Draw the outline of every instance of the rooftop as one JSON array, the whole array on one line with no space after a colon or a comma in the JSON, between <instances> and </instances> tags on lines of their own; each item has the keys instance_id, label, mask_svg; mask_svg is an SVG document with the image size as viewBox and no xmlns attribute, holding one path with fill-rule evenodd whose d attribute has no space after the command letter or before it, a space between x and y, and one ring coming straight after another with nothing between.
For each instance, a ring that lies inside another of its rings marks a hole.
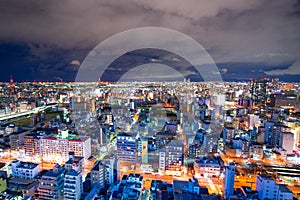
<instances>
[{"instance_id":1,"label":"rooftop","mask_svg":"<svg viewBox=\"0 0 300 200\"><path fill-rule=\"evenodd\" d=\"M99 160L93 167L91 171L99 171L99 167L102 166L104 166Z\"/></svg>"},{"instance_id":2,"label":"rooftop","mask_svg":"<svg viewBox=\"0 0 300 200\"><path fill-rule=\"evenodd\" d=\"M18 168L29 169L33 169L39 166L38 164L27 162L20 162L19 166L18 164L17 167ZM11 163L16 163L20 161L17 160L15 160Z\"/></svg>"},{"instance_id":3,"label":"rooftop","mask_svg":"<svg viewBox=\"0 0 300 200\"><path fill-rule=\"evenodd\" d=\"M84 157L79 156L75 156L71 158L64 164L68 164L79 163L81 161L83 161Z\"/></svg>"},{"instance_id":4,"label":"rooftop","mask_svg":"<svg viewBox=\"0 0 300 200\"><path fill-rule=\"evenodd\" d=\"M69 170L66 174L67 177L67 175L72 176L77 176L81 173L74 171L76 170L71 169L73 170Z\"/></svg>"},{"instance_id":5,"label":"rooftop","mask_svg":"<svg viewBox=\"0 0 300 200\"><path fill-rule=\"evenodd\" d=\"M289 188L288 189L286 185L281 184L279 185L279 189L281 192L288 193L292 193L292 192Z\"/></svg>"},{"instance_id":6,"label":"rooftop","mask_svg":"<svg viewBox=\"0 0 300 200\"><path fill-rule=\"evenodd\" d=\"M43 176L48 177L56 177L63 173L65 170L65 169L58 164L56 164L53 169L46 172Z\"/></svg>"}]
</instances>

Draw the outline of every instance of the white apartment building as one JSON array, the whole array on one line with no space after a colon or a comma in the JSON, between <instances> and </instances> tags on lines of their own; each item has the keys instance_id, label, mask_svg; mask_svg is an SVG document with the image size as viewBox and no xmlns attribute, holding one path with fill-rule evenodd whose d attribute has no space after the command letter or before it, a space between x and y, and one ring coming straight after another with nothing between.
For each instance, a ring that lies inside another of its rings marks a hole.
<instances>
[{"instance_id":1,"label":"white apartment building","mask_svg":"<svg viewBox=\"0 0 300 200\"><path fill-rule=\"evenodd\" d=\"M195 176L196 178L205 177L219 177L221 172L221 166L217 158L214 157L210 158L206 157L202 157L202 158L195 159L194 164Z\"/></svg>"},{"instance_id":2,"label":"white apartment building","mask_svg":"<svg viewBox=\"0 0 300 200\"><path fill-rule=\"evenodd\" d=\"M265 175L267 174L262 174L258 176L257 175L256 184L256 191L257 189L259 199L265 199L284 200L292 200L293 198L293 194L286 186L278 184L274 181L272 177Z\"/></svg>"},{"instance_id":3,"label":"white apartment building","mask_svg":"<svg viewBox=\"0 0 300 200\"><path fill-rule=\"evenodd\" d=\"M18 160L14 160L11 164L12 171L12 175L15 177L28 179L32 179L36 177L38 175L40 168L41 167L37 164L26 162L21 162Z\"/></svg>"},{"instance_id":4,"label":"white apartment building","mask_svg":"<svg viewBox=\"0 0 300 200\"><path fill-rule=\"evenodd\" d=\"M72 169L66 173L64 180L64 199L67 200L79 200L83 191L83 186L82 177L81 173L77 172L76 171Z\"/></svg>"},{"instance_id":5,"label":"white apartment building","mask_svg":"<svg viewBox=\"0 0 300 200\"><path fill-rule=\"evenodd\" d=\"M84 136L81 137L75 139L71 138L72 139L58 138L52 137L44 138L40 139L40 146L41 152L43 156L43 160L50 161L54 161L59 163L63 163L69 160L69 152L74 152L74 155L84 157L85 160L91 156L91 141L90 137Z\"/></svg>"}]
</instances>

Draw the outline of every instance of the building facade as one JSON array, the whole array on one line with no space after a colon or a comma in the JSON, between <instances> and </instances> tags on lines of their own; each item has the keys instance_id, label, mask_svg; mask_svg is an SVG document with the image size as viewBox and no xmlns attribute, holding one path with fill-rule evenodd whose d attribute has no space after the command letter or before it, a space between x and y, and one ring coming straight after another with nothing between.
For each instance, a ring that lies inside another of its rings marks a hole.
<instances>
[{"instance_id":1,"label":"building facade","mask_svg":"<svg viewBox=\"0 0 300 200\"><path fill-rule=\"evenodd\" d=\"M122 132L118 134L117 139L117 154L120 160L121 161L125 162L129 162L136 163L137 161L137 135L134 133L128 133Z\"/></svg>"},{"instance_id":2,"label":"building facade","mask_svg":"<svg viewBox=\"0 0 300 200\"><path fill-rule=\"evenodd\" d=\"M38 175L39 171L40 168L38 164L31 163L27 162L21 162L18 160L14 160L11 164L12 171L12 175L15 177L28 179L32 179L36 177Z\"/></svg>"},{"instance_id":3,"label":"building facade","mask_svg":"<svg viewBox=\"0 0 300 200\"><path fill-rule=\"evenodd\" d=\"M37 190L38 199L43 200L59 200L63 199L64 176L66 170L62 167L60 165L56 164L53 169L46 172L41 178L41 180Z\"/></svg>"},{"instance_id":4,"label":"building facade","mask_svg":"<svg viewBox=\"0 0 300 200\"><path fill-rule=\"evenodd\" d=\"M225 166L225 173L224 184L225 198L226 200L229 199L230 195L232 195L234 191L234 186L235 170L235 164L233 163L229 163L229 165Z\"/></svg>"},{"instance_id":5,"label":"building facade","mask_svg":"<svg viewBox=\"0 0 300 200\"><path fill-rule=\"evenodd\" d=\"M83 191L83 189L82 174L72 169L66 173L64 180L64 200L79 200Z\"/></svg>"},{"instance_id":6,"label":"building facade","mask_svg":"<svg viewBox=\"0 0 300 200\"><path fill-rule=\"evenodd\" d=\"M292 200L293 198L293 194L285 185L277 184L273 178L265 174L261 174L257 176L256 183L256 191L257 189L259 199L265 199L284 200Z\"/></svg>"}]
</instances>

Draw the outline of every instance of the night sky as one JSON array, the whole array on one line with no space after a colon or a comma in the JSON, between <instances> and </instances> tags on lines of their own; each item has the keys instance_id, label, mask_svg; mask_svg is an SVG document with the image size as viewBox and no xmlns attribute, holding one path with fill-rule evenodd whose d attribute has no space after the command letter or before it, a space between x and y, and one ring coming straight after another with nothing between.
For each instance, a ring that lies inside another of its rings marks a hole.
<instances>
[{"instance_id":1,"label":"night sky","mask_svg":"<svg viewBox=\"0 0 300 200\"><path fill-rule=\"evenodd\" d=\"M300 1L292 0L250 0L218 0L214 1L200 0L190 0L186 1L178 0L167 1L159 0L98 0L77 1L73 0L52 1L14 0L0 0L0 81L8 82L11 74L16 81L34 80L51 81L74 81L79 67L85 58L99 43L117 33L134 28L145 27L161 27L176 30L193 38L205 48L217 65L224 81L231 81L247 80L252 77L277 77L284 81L300 81ZM143 60L148 60L169 65L185 65L188 69L190 64L181 60L170 52L163 52L146 49L142 49L132 52L128 52L111 64L112 66L128 68L143 64ZM104 80L116 80L119 76L116 71L106 71ZM173 58L174 62L167 62L166 58ZM196 77L188 77L194 80L201 80Z\"/></svg>"}]
</instances>

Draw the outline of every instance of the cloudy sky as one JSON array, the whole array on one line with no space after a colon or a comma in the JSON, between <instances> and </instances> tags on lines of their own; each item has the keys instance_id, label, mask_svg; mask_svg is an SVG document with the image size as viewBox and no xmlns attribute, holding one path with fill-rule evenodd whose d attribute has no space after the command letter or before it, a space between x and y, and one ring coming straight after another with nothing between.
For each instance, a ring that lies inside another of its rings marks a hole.
<instances>
[{"instance_id":1,"label":"cloudy sky","mask_svg":"<svg viewBox=\"0 0 300 200\"><path fill-rule=\"evenodd\" d=\"M73 0L47 1L1 0L0 5L0 81L8 81L11 74L16 81L31 80L46 80L53 81L62 79L70 81L74 81L79 67L85 58L93 48L106 39L117 33L134 28L145 27L161 27L176 30L193 38L205 48L217 65L224 80L247 80L252 77L278 77L282 80L300 81L300 2L295 0L225 0L206 1L198 0L183 1L179 0L97 0L77 1ZM173 55L165 55L161 57L154 56L155 63ZM127 57L113 63L118 66L122 66ZM128 53L123 57L130 56L133 60L136 53ZM143 49L138 54L143 55Z\"/></svg>"}]
</instances>

